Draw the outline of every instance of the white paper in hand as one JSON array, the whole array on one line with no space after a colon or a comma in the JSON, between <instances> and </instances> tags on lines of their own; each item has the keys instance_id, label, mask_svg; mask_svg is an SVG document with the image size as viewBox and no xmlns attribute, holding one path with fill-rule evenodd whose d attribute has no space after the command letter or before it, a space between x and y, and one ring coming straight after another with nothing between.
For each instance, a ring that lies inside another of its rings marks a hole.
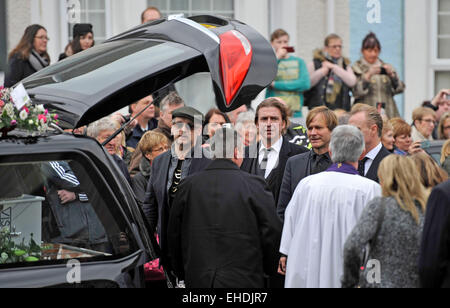
<instances>
[{"instance_id":1,"label":"white paper in hand","mask_svg":"<svg viewBox=\"0 0 450 308\"><path fill-rule=\"evenodd\" d=\"M17 109L17 110L21 110L26 104L31 102L31 100L22 83L21 83L16 87L15 87L11 93L11 97Z\"/></svg>"}]
</instances>

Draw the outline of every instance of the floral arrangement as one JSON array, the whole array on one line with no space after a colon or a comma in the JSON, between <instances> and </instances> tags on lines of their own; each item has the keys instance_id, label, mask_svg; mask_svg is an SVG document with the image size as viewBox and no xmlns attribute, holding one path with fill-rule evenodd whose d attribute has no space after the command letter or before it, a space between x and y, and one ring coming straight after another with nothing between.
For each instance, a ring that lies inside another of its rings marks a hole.
<instances>
[{"instance_id":1,"label":"floral arrangement","mask_svg":"<svg viewBox=\"0 0 450 308\"><path fill-rule=\"evenodd\" d=\"M34 132L43 132L47 131L52 123L58 124L58 114L50 114L48 110L42 105L33 105L29 103L24 106L21 110L18 110L15 105L11 96L11 89L7 88L0 88L0 130L3 134L5 136L7 132L16 128Z\"/></svg>"},{"instance_id":2,"label":"floral arrangement","mask_svg":"<svg viewBox=\"0 0 450 308\"><path fill-rule=\"evenodd\" d=\"M20 263L27 262L35 262L41 260L41 249L39 245L33 240L33 234L31 234L30 244L26 245L23 238L20 245L15 244L10 238L10 230L6 227L0 230L0 264Z\"/></svg>"}]
</instances>

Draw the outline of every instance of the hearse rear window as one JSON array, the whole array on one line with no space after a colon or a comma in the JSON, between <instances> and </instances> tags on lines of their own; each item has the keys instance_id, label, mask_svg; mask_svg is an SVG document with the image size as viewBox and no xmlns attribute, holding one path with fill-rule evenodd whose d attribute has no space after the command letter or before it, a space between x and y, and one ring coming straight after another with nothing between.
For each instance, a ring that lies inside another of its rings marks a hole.
<instances>
[{"instance_id":1,"label":"hearse rear window","mask_svg":"<svg viewBox=\"0 0 450 308\"><path fill-rule=\"evenodd\" d=\"M109 206L104 193L97 190L95 183L89 176L83 166L75 161L47 161L35 163L7 164L0 164L0 266L7 266L12 264L73 259L79 259L87 261L94 258L107 258L127 254L133 251L135 245L127 230L127 226L120 213L114 213L114 206Z\"/></svg>"}]
</instances>

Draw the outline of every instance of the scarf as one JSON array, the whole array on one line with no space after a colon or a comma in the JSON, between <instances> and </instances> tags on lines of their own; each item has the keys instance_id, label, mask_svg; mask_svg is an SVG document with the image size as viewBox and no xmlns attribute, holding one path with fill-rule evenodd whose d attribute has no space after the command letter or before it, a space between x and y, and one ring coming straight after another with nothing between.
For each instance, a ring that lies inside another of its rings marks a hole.
<instances>
[{"instance_id":1,"label":"scarf","mask_svg":"<svg viewBox=\"0 0 450 308\"><path fill-rule=\"evenodd\" d=\"M48 66L49 65L49 61L46 59L42 57L33 49L30 54L29 61L32 67L37 71L38 71Z\"/></svg>"}]
</instances>

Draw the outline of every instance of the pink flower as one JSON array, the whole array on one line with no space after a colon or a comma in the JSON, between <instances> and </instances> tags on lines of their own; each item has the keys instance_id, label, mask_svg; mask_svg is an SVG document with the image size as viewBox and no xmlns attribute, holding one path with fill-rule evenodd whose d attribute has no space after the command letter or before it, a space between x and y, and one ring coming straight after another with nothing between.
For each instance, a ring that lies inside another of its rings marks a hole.
<instances>
[{"instance_id":1,"label":"pink flower","mask_svg":"<svg viewBox=\"0 0 450 308\"><path fill-rule=\"evenodd\" d=\"M15 126L17 123L17 121L16 120L12 120L10 124L11 126Z\"/></svg>"},{"instance_id":2,"label":"pink flower","mask_svg":"<svg viewBox=\"0 0 450 308\"><path fill-rule=\"evenodd\" d=\"M29 109L27 107L23 107L22 110L26 111L26 113L29 113Z\"/></svg>"},{"instance_id":3,"label":"pink flower","mask_svg":"<svg viewBox=\"0 0 450 308\"><path fill-rule=\"evenodd\" d=\"M42 119L43 123L47 123L47 119L46 116L41 114L42 115L38 115L38 120L41 121Z\"/></svg>"},{"instance_id":4,"label":"pink flower","mask_svg":"<svg viewBox=\"0 0 450 308\"><path fill-rule=\"evenodd\" d=\"M2 99L1 101L0 99L0 108L3 108L5 104Z\"/></svg>"},{"instance_id":5,"label":"pink flower","mask_svg":"<svg viewBox=\"0 0 450 308\"><path fill-rule=\"evenodd\" d=\"M58 114L55 114L53 118L55 119L53 120L58 120L59 116L58 118Z\"/></svg>"},{"instance_id":6,"label":"pink flower","mask_svg":"<svg viewBox=\"0 0 450 308\"><path fill-rule=\"evenodd\" d=\"M45 109L44 114L45 116L48 115L48 111L49 110Z\"/></svg>"}]
</instances>

